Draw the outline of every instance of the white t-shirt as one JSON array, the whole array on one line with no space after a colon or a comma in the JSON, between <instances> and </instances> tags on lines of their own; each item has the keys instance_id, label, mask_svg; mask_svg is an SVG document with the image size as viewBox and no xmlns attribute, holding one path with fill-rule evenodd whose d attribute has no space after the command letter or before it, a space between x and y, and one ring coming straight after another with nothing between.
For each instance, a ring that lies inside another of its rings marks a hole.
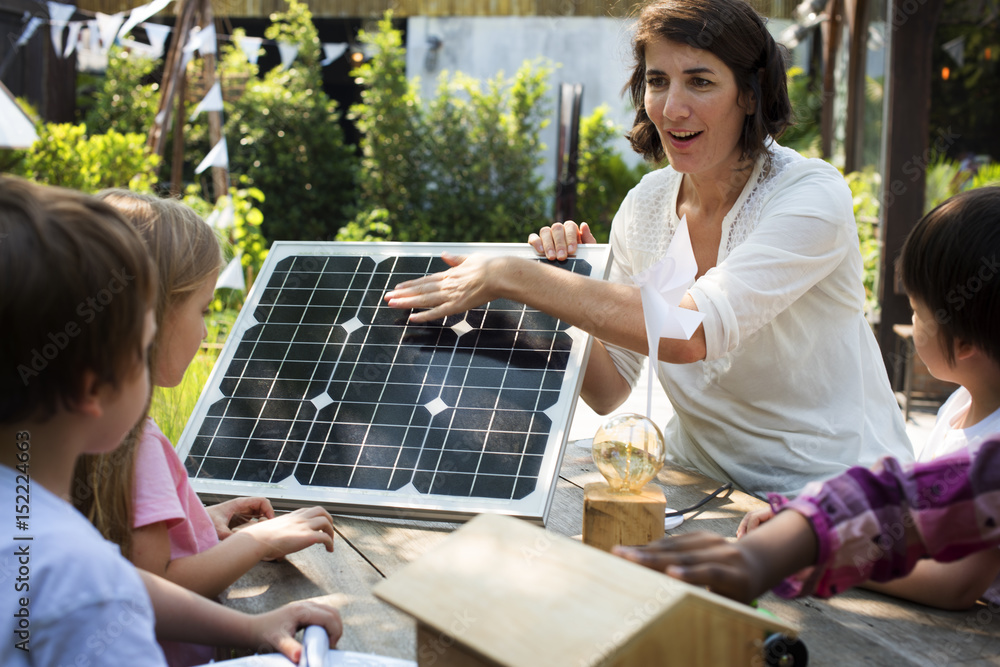
<instances>
[{"instance_id":1,"label":"white t-shirt","mask_svg":"<svg viewBox=\"0 0 1000 667\"><path fill-rule=\"evenodd\" d=\"M663 431L675 462L698 469L712 478L731 480L748 492L760 495L772 491L792 496L808 482L828 478L856 465L869 466L885 455L912 462L913 455L875 338L863 315L862 263L850 191L840 173L829 164L772 144L772 167L766 174L760 159L736 203L724 219L717 265L696 281L689 291L704 319L707 359L686 365L660 363L658 375L676 413ZM614 257L611 279L625 284L662 258L678 224L677 197L682 175L667 167L649 174L627 195L613 222L611 235ZM608 346L619 372L634 385L646 356Z\"/></svg>"},{"instance_id":2,"label":"white t-shirt","mask_svg":"<svg viewBox=\"0 0 1000 667\"><path fill-rule=\"evenodd\" d=\"M17 528L14 508L24 504L24 478L10 468L0 465L0 502L5 511L0 558L0 630L0 664L9 667L35 665L72 667L118 665L166 666L163 655L155 640L153 611L148 594L134 567L74 508L33 481L28 484L28 515L26 531ZM15 644L25 637L14 634L25 622L29 651L19 650Z\"/></svg>"},{"instance_id":3,"label":"white t-shirt","mask_svg":"<svg viewBox=\"0 0 1000 667\"><path fill-rule=\"evenodd\" d=\"M1000 410L996 411L981 421L967 428L958 428L957 426L965 416L971 404L971 396L966 388L960 386L939 409L935 424L922 448L917 451L917 460L923 462L939 458L963 448L974 447L992 436L1000 436Z\"/></svg>"}]
</instances>

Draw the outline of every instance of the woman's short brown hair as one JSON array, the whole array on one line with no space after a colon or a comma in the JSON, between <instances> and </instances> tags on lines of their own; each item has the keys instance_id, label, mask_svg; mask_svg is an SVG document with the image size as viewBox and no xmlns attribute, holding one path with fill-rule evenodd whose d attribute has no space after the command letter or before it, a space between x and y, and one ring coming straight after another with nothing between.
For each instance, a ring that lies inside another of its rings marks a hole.
<instances>
[{"instance_id":1,"label":"woman's short brown hair","mask_svg":"<svg viewBox=\"0 0 1000 667\"><path fill-rule=\"evenodd\" d=\"M147 313L154 303L156 279L147 251L135 230L110 206L83 193L0 176L0 318L6 329L0 340L0 423L11 423L27 419L47 419L61 409L71 408L80 398L86 371L96 373L99 382L115 387L135 373L143 359L143 334Z\"/></svg>"},{"instance_id":2,"label":"woman's short brown hair","mask_svg":"<svg viewBox=\"0 0 1000 667\"><path fill-rule=\"evenodd\" d=\"M648 44L661 39L706 50L722 60L733 72L738 89L738 99L753 101L753 113L747 115L740 139L741 160L754 160L762 154L767 155L765 147L769 137L778 138L791 123L792 109L787 90L786 71L787 51L772 38L759 14L743 0L658 0L642 8L633 42L633 68L627 87L636 113L633 127L627 136L634 150L650 161L659 162L666 157L657 129L649 118L644 105L646 85L645 49Z\"/></svg>"}]
</instances>

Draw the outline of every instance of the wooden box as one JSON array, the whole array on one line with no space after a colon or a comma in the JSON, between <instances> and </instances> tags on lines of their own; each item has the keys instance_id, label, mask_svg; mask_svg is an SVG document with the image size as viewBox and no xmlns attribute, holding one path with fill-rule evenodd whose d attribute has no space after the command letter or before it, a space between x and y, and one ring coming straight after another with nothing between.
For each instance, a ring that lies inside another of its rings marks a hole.
<instances>
[{"instance_id":1,"label":"wooden box","mask_svg":"<svg viewBox=\"0 0 1000 667\"><path fill-rule=\"evenodd\" d=\"M567 665L574 667L606 666L635 667L665 664L691 666L729 666L759 664L762 641L774 631L794 638L796 629L745 606L511 517L483 514L472 520L430 551L375 587L375 595L417 619L417 663L423 667L486 666L527 667Z\"/></svg>"}]
</instances>

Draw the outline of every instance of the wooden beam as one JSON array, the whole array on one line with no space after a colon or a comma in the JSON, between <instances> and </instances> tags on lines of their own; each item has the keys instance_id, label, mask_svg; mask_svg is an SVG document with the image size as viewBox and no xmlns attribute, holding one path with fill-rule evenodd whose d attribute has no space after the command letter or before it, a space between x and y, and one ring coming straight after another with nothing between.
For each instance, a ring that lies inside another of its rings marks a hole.
<instances>
[{"instance_id":1,"label":"wooden beam","mask_svg":"<svg viewBox=\"0 0 1000 667\"><path fill-rule=\"evenodd\" d=\"M161 82L161 94L157 113L147 139L147 145L153 153L163 157L166 143L166 128L170 127L170 120L174 98L177 94L179 89L180 70L183 65L182 51L197 15L198 0L183 0L172 35L171 44L164 68L163 78Z\"/></svg>"},{"instance_id":2,"label":"wooden beam","mask_svg":"<svg viewBox=\"0 0 1000 667\"><path fill-rule=\"evenodd\" d=\"M228 185L229 181L228 168L218 167L212 167L212 172L214 196L213 202L228 194ZM206 93L216 83L216 56L212 54L206 54L202 55L203 76ZM214 147L223 137L222 128L221 112L217 111L208 111L210 147ZM203 29L214 24L214 18L212 6L210 0L201 0L200 24Z\"/></svg>"},{"instance_id":3,"label":"wooden beam","mask_svg":"<svg viewBox=\"0 0 1000 667\"><path fill-rule=\"evenodd\" d=\"M844 172L848 173L862 169L864 165L863 153L865 136L866 70L868 31L869 25L869 0L845 0L845 15L849 25L850 37L847 79L847 102L845 136L845 157Z\"/></svg>"},{"instance_id":4,"label":"wooden beam","mask_svg":"<svg viewBox=\"0 0 1000 667\"><path fill-rule=\"evenodd\" d=\"M878 340L889 375L893 378L895 365L903 361L895 354L893 325L909 321L912 315L907 299L896 279L895 262L907 235L923 213L925 189L925 170L929 155L929 119L931 88L931 62L933 38L945 0L892 0L889 19L891 26L888 84L886 92L887 110L884 137L884 166L882 183L880 276L878 290L881 315L878 331Z\"/></svg>"},{"instance_id":5,"label":"wooden beam","mask_svg":"<svg viewBox=\"0 0 1000 667\"><path fill-rule=\"evenodd\" d=\"M823 45L823 78L821 118L821 152L823 158L829 160L832 155L835 124L834 119L835 91L835 64L841 40L841 33L843 0L830 0L826 8L827 20L822 23L821 30Z\"/></svg>"}]
</instances>

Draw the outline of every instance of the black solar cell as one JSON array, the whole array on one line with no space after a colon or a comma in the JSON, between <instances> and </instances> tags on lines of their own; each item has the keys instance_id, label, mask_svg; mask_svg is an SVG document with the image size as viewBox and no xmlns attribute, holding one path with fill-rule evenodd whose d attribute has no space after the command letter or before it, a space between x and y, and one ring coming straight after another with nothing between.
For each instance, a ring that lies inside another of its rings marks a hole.
<instances>
[{"instance_id":1,"label":"black solar cell","mask_svg":"<svg viewBox=\"0 0 1000 667\"><path fill-rule=\"evenodd\" d=\"M578 390L588 337L552 317L504 299L478 309L431 324L409 325L406 312L385 307L382 294L403 280L447 268L438 256L444 247L419 244L344 244L276 243L272 249L178 447L197 491L216 496L268 495L279 508L320 502L335 511L459 519L483 511L498 511L544 521ZM560 267L603 278L610 257L606 246L590 246ZM474 251L531 256L522 246L473 245L447 248L458 254Z\"/></svg>"}]
</instances>

